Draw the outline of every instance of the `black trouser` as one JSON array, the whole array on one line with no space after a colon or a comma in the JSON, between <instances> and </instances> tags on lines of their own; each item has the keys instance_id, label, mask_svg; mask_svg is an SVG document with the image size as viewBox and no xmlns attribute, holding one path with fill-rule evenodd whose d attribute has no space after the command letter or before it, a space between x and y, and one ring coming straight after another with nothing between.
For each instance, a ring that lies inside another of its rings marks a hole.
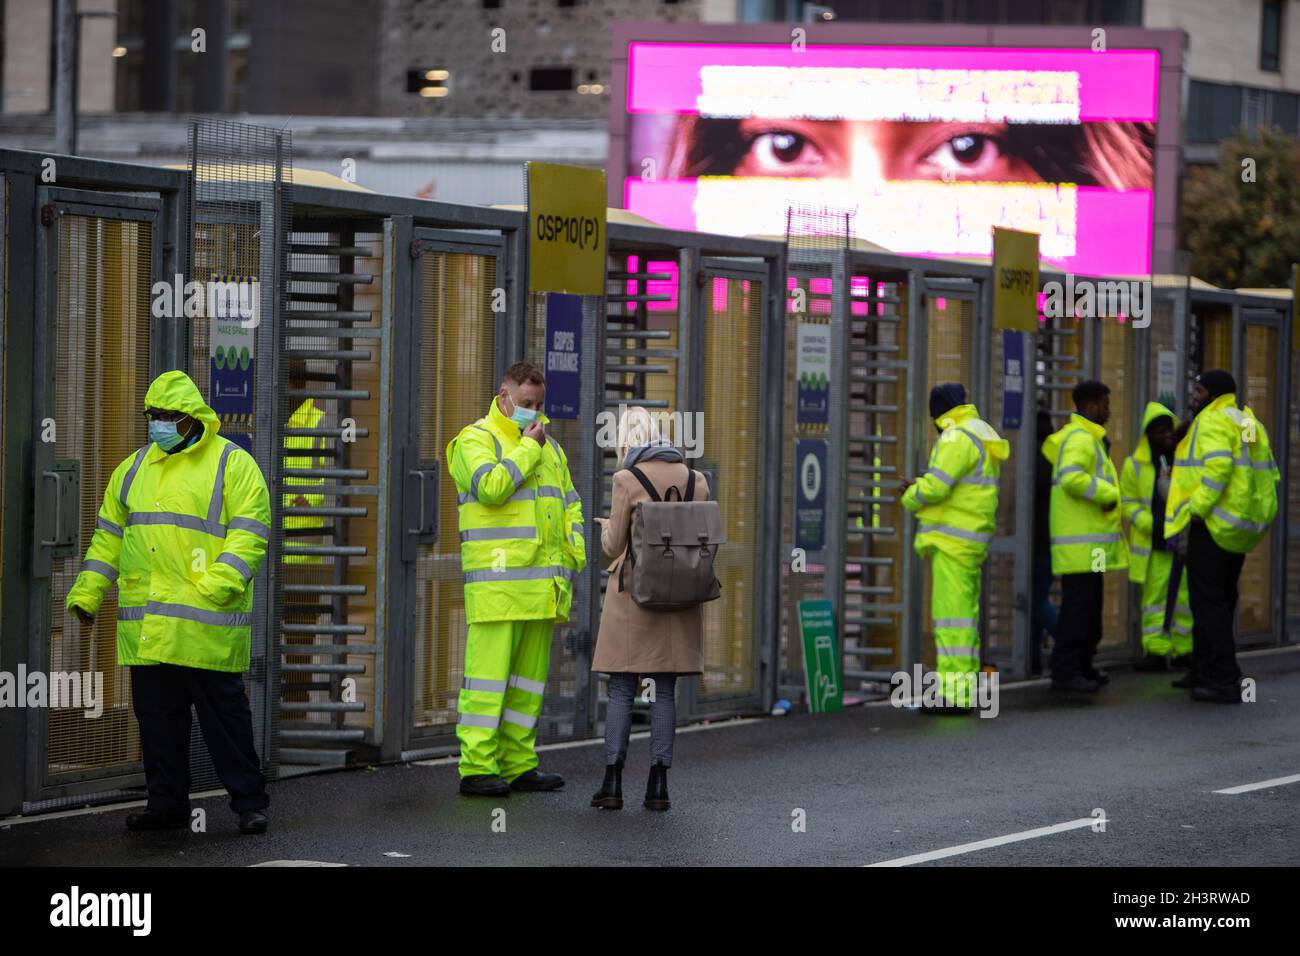
<instances>
[{"instance_id":1,"label":"black trouser","mask_svg":"<svg viewBox=\"0 0 1300 956\"><path fill-rule=\"evenodd\" d=\"M1238 597L1238 581L1246 556L1221 549L1214 541L1209 531L1202 522L1192 521L1189 527L1186 557L1190 603L1193 619L1193 675L1196 682L1213 687L1237 687L1242 676L1235 655L1234 621Z\"/></svg>"},{"instance_id":2,"label":"black trouser","mask_svg":"<svg viewBox=\"0 0 1300 956\"><path fill-rule=\"evenodd\" d=\"M1057 633L1050 660L1051 675L1054 680L1067 680L1075 676L1087 676L1092 670L1092 660L1102 635L1102 614L1104 598L1104 574L1097 572L1061 574L1062 596Z\"/></svg>"},{"instance_id":3,"label":"black trouser","mask_svg":"<svg viewBox=\"0 0 1300 956\"><path fill-rule=\"evenodd\" d=\"M132 666L133 708L139 724L148 795L147 808L173 814L189 814L191 704L197 712L200 728L219 778L231 796L230 805L235 812L265 808L270 804L254 743L250 708L241 674L166 664Z\"/></svg>"}]
</instances>

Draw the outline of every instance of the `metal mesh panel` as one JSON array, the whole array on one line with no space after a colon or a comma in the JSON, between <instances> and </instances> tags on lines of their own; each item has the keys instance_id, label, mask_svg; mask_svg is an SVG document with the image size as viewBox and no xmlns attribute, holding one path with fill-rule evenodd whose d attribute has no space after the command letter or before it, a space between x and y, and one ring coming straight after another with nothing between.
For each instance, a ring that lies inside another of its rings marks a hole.
<instances>
[{"instance_id":1,"label":"metal mesh panel","mask_svg":"<svg viewBox=\"0 0 1300 956\"><path fill-rule=\"evenodd\" d=\"M1277 426L1275 411L1278 385L1276 373L1280 336L1275 328L1247 323L1245 327L1244 380L1239 386L1239 401L1251 407L1271 438ZM1253 550L1246 555L1240 578L1238 633L1272 632L1273 547L1275 522Z\"/></svg>"},{"instance_id":2,"label":"metal mesh panel","mask_svg":"<svg viewBox=\"0 0 1300 956\"><path fill-rule=\"evenodd\" d=\"M1160 401L1176 412L1178 402L1185 397L1180 391L1172 395L1160 396L1159 391L1159 354L1163 351L1172 351L1175 344L1174 340L1175 308L1174 301L1166 297L1158 297L1152 303L1152 320L1149 327L1140 332L1147 337L1149 344L1148 381L1146 393L1152 401Z\"/></svg>"},{"instance_id":3,"label":"metal mesh panel","mask_svg":"<svg viewBox=\"0 0 1300 956\"><path fill-rule=\"evenodd\" d=\"M1141 418L1141 408L1136 408L1135 395L1139 388L1135 358L1136 338L1129 326L1112 318L1104 318L1096 321L1095 327L1100 335L1100 365L1096 377L1109 386L1111 415L1106 427L1110 442L1109 455L1118 473L1123 460L1134 450ZM1133 590L1130 586L1127 571L1106 573L1103 619L1103 635L1098 650L1099 654L1125 652L1130 640L1129 606Z\"/></svg>"},{"instance_id":4,"label":"metal mesh panel","mask_svg":"<svg viewBox=\"0 0 1300 956\"><path fill-rule=\"evenodd\" d=\"M760 445L761 378L760 349L763 288L757 280L706 275L703 413L704 455L698 466L713 475L711 494L720 502L728 543L720 553L721 598L704 605L704 671L699 692L702 699L746 697L757 694L755 657L758 632L756 621L756 589L760 579L757 564L761 510L759 449Z\"/></svg>"},{"instance_id":5,"label":"metal mesh panel","mask_svg":"<svg viewBox=\"0 0 1300 956\"><path fill-rule=\"evenodd\" d=\"M249 387L250 405L222 404L212 392L211 359L212 331L216 316L209 314L190 320L191 376L222 419L221 434L251 452L271 487L272 538L267 561L272 564L283 549L281 527L283 506L275 492L280 464L276 445L284 424L283 397L275 388L280 375L277 316L286 309L287 242L292 177L291 138L287 132L220 120L198 119L190 126L191 205L188 224L191 241L191 280L207 285L217 281L240 283L247 301L257 308ZM250 666L244 680L252 709L254 738L265 764L273 762L273 755L263 749L278 733L278 711L267 706L270 685L279 678L279 663L274 645L279 634L268 634L265 622L282 620L279 569L268 564L262 592L255 591ZM219 784L196 720L191 735L192 789L205 789Z\"/></svg>"},{"instance_id":6,"label":"metal mesh panel","mask_svg":"<svg viewBox=\"0 0 1300 956\"><path fill-rule=\"evenodd\" d=\"M420 458L443 460L446 445L464 426L484 416L494 390L495 321L491 308L492 291L496 286L496 258L470 254L426 250L421 257L419 388ZM463 675L467 628L460 558L457 495L455 483L446 475L439 486L439 538L421 547L416 564L416 628L412 716L414 727L444 727L447 734L454 733L458 693Z\"/></svg>"},{"instance_id":7,"label":"metal mesh panel","mask_svg":"<svg viewBox=\"0 0 1300 956\"><path fill-rule=\"evenodd\" d=\"M850 278L847 341L840 346L848 349L847 418L844 579L842 601L844 672L845 686L862 686L863 681L883 678L903 664L903 577L910 558L903 551L903 531L907 518L898 498L899 479L906 470L904 440L910 372L907 361L909 328L904 313L906 284L857 273Z\"/></svg>"},{"instance_id":8,"label":"metal mesh panel","mask_svg":"<svg viewBox=\"0 0 1300 956\"><path fill-rule=\"evenodd\" d=\"M1028 562L1033 556L990 552L983 580L982 643L989 657L1009 658L1013 652L1015 613L1015 564L1017 557ZM1001 435L1012 443L1012 456L1001 464L995 534L1001 537L1013 537L1017 532L1015 517L1017 490L1016 447L1019 441L1033 440L1035 422L1033 410L1022 407L1021 428ZM1004 337L999 329L992 334L990 403L985 419L996 429L1000 430L1004 409ZM1027 535L1025 539L1032 545L1032 535Z\"/></svg>"},{"instance_id":9,"label":"metal mesh panel","mask_svg":"<svg viewBox=\"0 0 1300 956\"><path fill-rule=\"evenodd\" d=\"M128 769L140 759L138 726L131 710L129 669L116 666L116 588L107 593L89 634L63 606L76 577L84 550L92 538L104 490L115 467L147 441L142 414L150 372L150 305L152 230L148 223L68 215L59 216L56 289L55 456L82 461L80 516L81 552L54 561L50 590L49 671L104 673L103 716L88 721L80 708L48 709L47 783L58 783L61 774Z\"/></svg>"}]
</instances>

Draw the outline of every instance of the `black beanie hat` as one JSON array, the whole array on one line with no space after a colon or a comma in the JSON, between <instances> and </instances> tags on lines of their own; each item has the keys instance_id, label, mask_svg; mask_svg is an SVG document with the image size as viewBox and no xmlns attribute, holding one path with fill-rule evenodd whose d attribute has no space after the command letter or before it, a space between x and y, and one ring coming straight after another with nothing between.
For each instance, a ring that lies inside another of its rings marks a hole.
<instances>
[{"instance_id":1,"label":"black beanie hat","mask_svg":"<svg viewBox=\"0 0 1300 956\"><path fill-rule=\"evenodd\" d=\"M966 403L966 392L963 385L956 383L945 383L932 388L929 398L929 409L931 417L936 419L953 408Z\"/></svg>"},{"instance_id":2,"label":"black beanie hat","mask_svg":"<svg viewBox=\"0 0 1300 956\"><path fill-rule=\"evenodd\" d=\"M1234 377L1228 371L1221 369L1214 369L1202 372L1195 380L1204 387L1212 399L1238 391Z\"/></svg>"}]
</instances>

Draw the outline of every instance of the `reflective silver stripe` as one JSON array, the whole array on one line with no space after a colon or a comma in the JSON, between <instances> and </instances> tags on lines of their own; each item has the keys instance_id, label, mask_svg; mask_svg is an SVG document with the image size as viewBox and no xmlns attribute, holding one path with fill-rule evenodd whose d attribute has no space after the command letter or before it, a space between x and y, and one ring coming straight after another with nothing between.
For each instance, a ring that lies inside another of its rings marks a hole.
<instances>
[{"instance_id":1,"label":"reflective silver stripe","mask_svg":"<svg viewBox=\"0 0 1300 956\"><path fill-rule=\"evenodd\" d=\"M1050 538L1050 544L1055 545L1062 545L1088 543L1107 543L1118 542L1121 538L1120 533L1109 533L1107 534L1092 534L1076 535L1054 536Z\"/></svg>"},{"instance_id":2,"label":"reflective silver stripe","mask_svg":"<svg viewBox=\"0 0 1300 956\"><path fill-rule=\"evenodd\" d=\"M979 456L976 465L972 470L977 474L983 474L984 466L986 458L986 450L982 441L974 434L959 427L958 430L967 437L975 444Z\"/></svg>"},{"instance_id":3,"label":"reflective silver stripe","mask_svg":"<svg viewBox=\"0 0 1300 956\"><path fill-rule=\"evenodd\" d=\"M213 522L219 522L223 503L224 487L224 475L229 455L238 447L232 443L226 443L222 450L216 474L208 511L208 521Z\"/></svg>"},{"instance_id":4,"label":"reflective silver stripe","mask_svg":"<svg viewBox=\"0 0 1300 956\"><path fill-rule=\"evenodd\" d=\"M228 552L222 552L214 563L227 565L237 570L246 582L252 579L254 575L252 570L247 563L236 555Z\"/></svg>"},{"instance_id":5,"label":"reflective silver stripe","mask_svg":"<svg viewBox=\"0 0 1300 956\"><path fill-rule=\"evenodd\" d=\"M567 493L564 500L566 507L570 506L575 503L580 503L580 495L574 490Z\"/></svg>"},{"instance_id":6,"label":"reflective silver stripe","mask_svg":"<svg viewBox=\"0 0 1300 956\"><path fill-rule=\"evenodd\" d=\"M150 446L146 445L137 451L133 462L125 476L119 497L120 502L125 508L127 505L127 500L130 489L137 472Z\"/></svg>"},{"instance_id":7,"label":"reflective silver stripe","mask_svg":"<svg viewBox=\"0 0 1300 956\"><path fill-rule=\"evenodd\" d=\"M462 681L462 688L466 690L483 692L498 693L505 693L508 684L504 680L482 679L464 677Z\"/></svg>"},{"instance_id":8,"label":"reflective silver stripe","mask_svg":"<svg viewBox=\"0 0 1300 956\"><path fill-rule=\"evenodd\" d=\"M1140 461L1135 458L1132 458L1135 476L1140 476L1141 472L1142 464Z\"/></svg>"},{"instance_id":9,"label":"reflective silver stripe","mask_svg":"<svg viewBox=\"0 0 1300 956\"><path fill-rule=\"evenodd\" d=\"M471 503L477 500L473 494L467 493L457 493L457 501L458 505L463 505Z\"/></svg>"},{"instance_id":10,"label":"reflective silver stripe","mask_svg":"<svg viewBox=\"0 0 1300 956\"><path fill-rule=\"evenodd\" d=\"M514 462L508 459L504 459L501 463L502 465L510 475L516 488L520 485L524 483L524 478L521 472Z\"/></svg>"},{"instance_id":11,"label":"reflective silver stripe","mask_svg":"<svg viewBox=\"0 0 1300 956\"><path fill-rule=\"evenodd\" d=\"M999 484L999 478L992 476L968 476L961 478L959 483L965 484L989 486L995 486Z\"/></svg>"},{"instance_id":12,"label":"reflective silver stripe","mask_svg":"<svg viewBox=\"0 0 1300 956\"><path fill-rule=\"evenodd\" d=\"M954 628L963 627L976 627L978 622L976 618L935 618L932 623L936 627Z\"/></svg>"},{"instance_id":13,"label":"reflective silver stripe","mask_svg":"<svg viewBox=\"0 0 1300 956\"><path fill-rule=\"evenodd\" d=\"M558 576L570 581L571 581L576 577L578 572L573 569L562 567L556 567L557 576Z\"/></svg>"},{"instance_id":14,"label":"reflective silver stripe","mask_svg":"<svg viewBox=\"0 0 1300 956\"><path fill-rule=\"evenodd\" d=\"M460 541L485 540L522 539L530 539L535 540L537 536L537 529L533 526L516 526L512 527L482 528L471 529L460 532Z\"/></svg>"},{"instance_id":15,"label":"reflective silver stripe","mask_svg":"<svg viewBox=\"0 0 1300 956\"><path fill-rule=\"evenodd\" d=\"M128 516L127 525L160 525L175 526L198 531L223 539L226 535L226 527L216 522L209 521L196 516L167 512L133 512Z\"/></svg>"},{"instance_id":16,"label":"reflective silver stripe","mask_svg":"<svg viewBox=\"0 0 1300 956\"><path fill-rule=\"evenodd\" d=\"M1207 452L1198 462L1203 462L1211 459L1223 457L1232 458L1232 454L1230 450L1219 449Z\"/></svg>"},{"instance_id":17,"label":"reflective silver stripe","mask_svg":"<svg viewBox=\"0 0 1300 956\"><path fill-rule=\"evenodd\" d=\"M502 719L507 722L529 729L533 728L537 723L538 718L507 708L503 710Z\"/></svg>"},{"instance_id":18,"label":"reflective silver stripe","mask_svg":"<svg viewBox=\"0 0 1300 956\"><path fill-rule=\"evenodd\" d=\"M502 462L502 450L500 442L493 432L489 429L477 423L473 426L489 435L493 442L497 462Z\"/></svg>"},{"instance_id":19,"label":"reflective silver stripe","mask_svg":"<svg viewBox=\"0 0 1300 956\"><path fill-rule=\"evenodd\" d=\"M1126 496L1121 498L1121 503L1129 503L1144 504L1145 498Z\"/></svg>"},{"instance_id":20,"label":"reflective silver stripe","mask_svg":"<svg viewBox=\"0 0 1300 956\"><path fill-rule=\"evenodd\" d=\"M1268 526L1267 524L1253 522L1246 519L1235 516L1220 507L1216 506L1212 510L1211 514L1232 525L1239 528L1256 532L1262 532L1266 530Z\"/></svg>"},{"instance_id":21,"label":"reflective silver stripe","mask_svg":"<svg viewBox=\"0 0 1300 956\"><path fill-rule=\"evenodd\" d=\"M1074 473L1085 473L1085 469L1080 466L1074 465L1070 465L1059 470L1058 474L1058 478L1067 474Z\"/></svg>"},{"instance_id":22,"label":"reflective silver stripe","mask_svg":"<svg viewBox=\"0 0 1300 956\"><path fill-rule=\"evenodd\" d=\"M535 495L533 489L525 488L519 488L512 494L508 500L512 501L535 500ZM477 499L474 493L458 493L457 498L458 505L462 505L474 503L478 503Z\"/></svg>"},{"instance_id":23,"label":"reflective silver stripe","mask_svg":"<svg viewBox=\"0 0 1300 956\"><path fill-rule=\"evenodd\" d=\"M180 604L148 601L145 609L147 614L184 619L219 626L241 627L251 625L252 613L232 613L216 612Z\"/></svg>"},{"instance_id":24,"label":"reflective silver stripe","mask_svg":"<svg viewBox=\"0 0 1300 956\"><path fill-rule=\"evenodd\" d=\"M1157 605L1150 605L1142 607L1142 614L1163 613L1165 610L1165 604L1159 604Z\"/></svg>"},{"instance_id":25,"label":"reflective silver stripe","mask_svg":"<svg viewBox=\"0 0 1300 956\"><path fill-rule=\"evenodd\" d=\"M564 499L564 494L562 489L556 486L543 485L538 487L536 490L537 497L552 497L560 499Z\"/></svg>"},{"instance_id":26,"label":"reflective silver stripe","mask_svg":"<svg viewBox=\"0 0 1300 956\"><path fill-rule=\"evenodd\" d=\"M143 620L145 613L145 606L119 606L117 613L117 620L122 621L136 621Z\"/></svg>"},{"instance_id":27,"label":"reflective silver stripe","mask_svg":"<svg viewBox=\"0 0 1300 956\"><path fill-rule=\"evenodd\" d=\"M1090 477L1090 482L1088 486L1083 492L1083 497L1092 500L1094 499L1097 491L1097 477L1095 474Z\"/></svg>"},{"instance_id":28,"label":"reflective silver stripe","mask_svg":"<svg viewBox=\"0 0 1300 956\"><path fill-rule=\"evenodd\" d=\"M1129 544L1128 549L1130 553L1145 557L1149 557L1152 551L1148 548L1132 544Z\"/></svg>"},{"instance_id":29,"label":"reflective silver stripe","mask_svg":"<svg viewBox=\"0 0 1300 956\"><path fill-rule=\"evenodd\" d=\"M543 695L545 690L545 685L546 684L517 675L511 674L508 681L510 686L517 687L529 693L536 695Z\"/></svg>"},{"instance_id":30,"label":"reflective silver stripe","mask_svg":"<svg viewBox=\"0 0 1300 956\"><path fill-rule=\"evenodd\" d=\"M571 531L577 535L581 536L582 532L582 525L578 523L573 523L571 526Z\"/></svg>"},{"instance_id":31,"label":"reflective silver stripe","mask_svg":"<svg viewBox=\"0 0 1300 956\"><path fill-rule=\"evenodd\" d=\"M920 533L937 532L947 534L951 536L983 543L991 542L995 534L976 532L945 525L927 524L921 524Z\"/></svg>"},{"instance_id":32,"label":"reflective silver stripe","mask_svg":"<svg viewBox=\"0 0 1300 956\"><path fill-rule=\"evenodd\" d=\"M466 713L461 713L458 719L458 723L463 725L495 729L499 726L500 720L498 716L472 714Z\"/></svg>"},{"instance_id":33,"label":"reflective silver stripe","mask_svg":"<svg viewBox=\"0 0 1300 956\"><path fill-rule=\"evenodd\" d=\"M1175 613L1181 613L1189 615L1192 613L1190 606L1182 605L1175 605Z\"/></svg>"},{"instance_id":34,"label":"reflective silver stripe","mask_svg":"<svg viewBox=\"0 0 1300 956\"><path fill-rule=\"evenodd\" d=\"M939 656L957 656L978 657L979 651L979 647L961 646L948 646L942 647L936 646L936 654Z\"/></svg>"},{"instance_id":35,"label":"reflective silver stripe","mask_svg":"<svg viewBox=\"0 0 1300 956\"><path fill-rule=\"evenodd\" d=\"M936 467L930 467L926 473L936 478L948 487L952 487L956 481L955 479L942 470Z\"/></svg>"},{"instance_id":36,"label":"reflective silver stripe","mask_svg":"<svg viewBox=\"0 0 1300 956\"><path fill-rule=\"evenodd\" d=\"M1201 483L1214 490L1220 492L1225 491L1225 485L1207 476L1201 476Z\"/></svg>"},{"instance_id":37,"label":"reflective silver stripe","mask_svg":"<svg viewBox=\"0 0 1300 956\"><path fill-rule=\"evenodd\" d=\"M466 584L496 581L534 580L544 580L559 576L567 569L557 566L541 566L537 567L472 570L464 572L464 580Z\"/></svg>"},{"instance_id":38,"label":"reflective silver stripe","mask_svg":"<svg viewBox=\"0 0 1300 956\"><path fill-rule=\"evenodd\" d=\"M483 476L487 474L495 468L498 463L484 463L476 469L471 478L470 490L472 496L477 497L479 483Z\"/></svg>"},{"instance_id":39,"label":"reflective silver stripe","mask_svg":"<svg viewBox=\"0 0 1300 956\"><path fill-rule=\"evenodd\" d=\"M557 442L548 434L545 436L547 444L551 447L557 458L561 458L560 449Z\"/></svg>"},{"instance_id":40,"label":"reflective silver stripe","mask_svg":"<svg viewBox=\"0 0 1300 956\"><path fill-rule=\"evenodd\" d=\"M96 522L97 529L105 531L118 537L123 537L123 531L122 527L102 517L97 517Z\"/></svg>"},{"instance_id":41,"label":"reflective silver stripe","mask_svg":"<svg viewBox=\"0 0 1300 956\"><path fill-rule=\"evenodd\" d=\"M250 532L264 539L269 541L270 531L267 526L253 519L242 517L232 517L229 522L228 528L234 530L242 530Z\"/></svg>"},{"instance_id":42,"label":"reflective silver stripe","mask_svg":"<svg viewBox=\"0 0 1300 956\"><path fill-rule=\"evenodd\" d=\"M88 571L93 571L100 574L105 577L111 582L117 581L118 575L118 571L105 562L96 559L86 558L80 570L83 572Z\"/></svg>"},{"instance_id":43,"label":"reflective silver stripe","mask_svg":"<svg viewBox=\"0 0 1300 956\"><path fill-rule=\"evenodd\" d=\"M1141 631L1141 636L1143 637L1166 633L1163 625L1160 625L1146 628Z\"/></svg>"},{"instance_id":44,"label":"reflective silver stripe","mask_svg":"<svg viewBox=\"0 0 1300 956\"><path fill-rule=\"evenodd\" d=\"M1203 464L1203 459L1197 458L1188 458L1178 459L1176 458L1174 462L1175 467L1184 467L1199 466Z\"/></svg>"},{"instance_id":45,"label":"reflective silver stripe","mask_svg":"<svg viewBox=\"0 0 1300 956\"><path fill-rule=\"evenodd\" d=\"M1186 500L1176 507L1172 518L1176 518L1190 503L1190 499Z\"/></svg>"}]
</instances>

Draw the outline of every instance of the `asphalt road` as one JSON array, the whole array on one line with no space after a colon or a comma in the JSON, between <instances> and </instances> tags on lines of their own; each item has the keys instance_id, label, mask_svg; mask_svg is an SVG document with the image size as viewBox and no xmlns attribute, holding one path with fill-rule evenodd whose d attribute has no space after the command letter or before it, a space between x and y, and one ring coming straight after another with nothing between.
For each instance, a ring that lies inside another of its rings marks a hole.
<instances>
[{"instance_id":1,"label":"asphalt road","mask_svg":"<svg viewBox=\"0 0 1300 956\"><path fill-rule=\"evenodd\" d=\"M240 835L222 796L206 797L207 833L127 833L124 807L0 823L0 865L245 865L292 861L374 866L521 865L861 865L896 860L1002 837L1014 841L918 862L930 866L1279 866L1300 864L1300 781L1229 795L1213 791L1300 774L1300 652L1242 656L1243 669L1258 682L1258 702L1234 706L1195 703L1169 685L1169 676L1119 672L1096 699L1061 699L1041 683L1003 690L996 719L931 716L876 704L828 715L770 718L679 733L669 784L673 810L662 814L641 809L649 742L634 739L625 776L625 810L597 811L587 804L602 775L601 749L597 744L543 751L542 767L566 775L564 790L495 800L460 798L454 764L439 762L333 772L273 783L270 832L262 836ZM1073 822L1074 827L1023 839L1025 832Z\"/></svg>"}]
</instances>

